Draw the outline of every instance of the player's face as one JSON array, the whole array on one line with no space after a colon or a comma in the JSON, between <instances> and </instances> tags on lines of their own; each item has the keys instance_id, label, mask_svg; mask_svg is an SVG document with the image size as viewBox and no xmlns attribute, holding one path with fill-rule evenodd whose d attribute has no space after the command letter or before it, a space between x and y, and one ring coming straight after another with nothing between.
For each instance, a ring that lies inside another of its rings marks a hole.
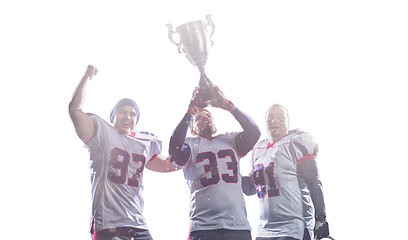
<instances>
[{"instance_id":1,"label":"player's face","mask_svg":"<svg viewBox=\"0 0 408 240\"><path fill-rule=\"evenodd\" d=\"M132 132L136 124L137 118L137 114L135 110L132 106L126 105L125 105L118 110L116 116L114 126L120 133L125 134Z\"/></svg>"},{"instance_id":2,"label":"player's face","mask_svg":"<svg viewBox=\"0 0 408 240\"><path fill-rule=\"evenodd\" d=\"M198 135L203 137L212 136L213 133L215 133L216 129L214 124L212 115L209 112L205 111L199 111L194 118L193 129Z\"/></svg>"},{"instance_id":3,"label":"player's face","mask_svg":"<svg viewBox=\"0 0 408 240\"><path fill-rule=\"evenodd\" d=\"M270 108L269 108L266 114L266 123L265 121L267 131L270 139L274 142L276 142L283 138L288 132L289 126L289 122L288 115L285 109L279 106L274 106Z\"/></svg>"}]
</instances>

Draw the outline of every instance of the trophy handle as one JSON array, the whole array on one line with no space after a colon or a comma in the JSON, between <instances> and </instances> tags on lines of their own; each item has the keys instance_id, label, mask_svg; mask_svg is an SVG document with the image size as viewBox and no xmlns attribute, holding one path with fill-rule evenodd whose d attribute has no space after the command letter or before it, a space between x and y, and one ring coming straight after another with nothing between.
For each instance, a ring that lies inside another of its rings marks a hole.
<instances>
[{"instance_id":1,"label":"trophy handle","mask_svg":"<svg viewBox=\"0 0 408 240\"><path fill-rule=\"evenodd\" d=\"M173 28L171 23L167 24L166 26L168 29L168 37L173 44L174 42L175 46L176 44L178 48L178 52L181 53L181 50L180 43L176 43L178 42L174 41L173 36L174 33L177 33L173 31Z\"/></svg>"},{"instance_id":2,"label":"trophy handle","mask_svg":"<svg viewBox=\"0 0 408 240\"><path fill-rule=\"evenodd\" d=\"M211 26L212 31L211 32L210 36L209 37L211 42L211 46L213 46L212 35L214 34L215 30L215 25L212 20L211 18L211 14L207 14L209 15L206 15L207 22L207 26Z\"/></svg>"}]
</instances>

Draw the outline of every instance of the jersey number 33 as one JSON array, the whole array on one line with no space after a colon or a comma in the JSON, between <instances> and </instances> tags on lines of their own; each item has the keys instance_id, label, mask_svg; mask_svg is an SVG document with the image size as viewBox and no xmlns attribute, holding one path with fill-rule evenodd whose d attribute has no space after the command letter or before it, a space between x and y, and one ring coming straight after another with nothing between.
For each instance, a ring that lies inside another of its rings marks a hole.
<instances>
[{"instance_id":1,"label":"jersey number 33","mask_svg":"<svg viewBox=\"0 0 408 240\"><path fill-rule=\"evenodd\" d=\"M216 154L212 152L203 152L198 154L196 158L196 163L198 164L204 162L204 173L210 173L211 177L204 177L200 178L201 184L205 187L217 184L221 179L227 183L237 183L238 179L238 163L233 150L229 149L225 149L220 151ZM224 173L220 175L218 163L225 165L229 172L230 173Z\"/></svg>"}]
</instances>

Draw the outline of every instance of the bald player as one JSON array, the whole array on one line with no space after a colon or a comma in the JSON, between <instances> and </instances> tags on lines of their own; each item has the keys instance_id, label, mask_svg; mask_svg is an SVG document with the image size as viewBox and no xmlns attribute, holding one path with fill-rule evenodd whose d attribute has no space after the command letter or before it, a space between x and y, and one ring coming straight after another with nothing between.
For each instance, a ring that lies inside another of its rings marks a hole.
<instances>
[{"instance_id":1,"label":"bald player","mask_svg":"<svg viewBox=\"0 0 408 240\"><path fill-rule=\"evenodd\" d=\"M212 114L197 101L196 89L187 112L173 133L170 142L169 150L172 162L184 169L184 175L190 188L190 227L189 240L251 240L250 227L247 217L243 193L241 187L241 178L239 164L240 158L248 153L260 137L260 132L256 124L249 117L236 107L219 91L216 98L210 105L229 111L240 124L244 131L215 135L216 129ZM193 137L185 138L190 124Z\"/></svg>"},{"instance_id":2,"label":"bald player","mask_svg":"<svg viewBox=\"0 0 408 240\"><path fill-rule=\"evenodd\" d=\"M140 112L138 106L132 99L126 98L119 101L114 107L110 116L111 125L96 115L83 112L82 108L87 82L97 74L97 68L89 65L73 96L69 106L69 112L78 137L84 142L90 153L92 192L92 223L91 232L93 240L133 239L138 240L151 240L152 238L148 230L143 213L144 200L141 195L143 187L143 174L144 168L160 172L168 172L177 170L167 157L160 155L162 147L161 142L155 135L144 132L133 131L140 117Z\"/></svg>"},{"instance_id":3,"label":"bald player","mask_svg":"<svg viewBox=\"0 0 408 240\"><path fill-rule=\"evenodd\" d=\"M289 131L289 117L286 108L276 103L267 110L265 118L266 128L269 138L261 141L253 148L251 159L253 169L251 174L261 208L260 223L256 240L289 240L312 239L314 234L317 240L329 236L329 230L327 221L322 187L316 163L318 148L317 144L309 133L297 130ZM250 188L242 186L246 193ZM315 219L314 230L312 224ZM246 184L251 181L244 181Z\"/></svg>"}]
</instances>

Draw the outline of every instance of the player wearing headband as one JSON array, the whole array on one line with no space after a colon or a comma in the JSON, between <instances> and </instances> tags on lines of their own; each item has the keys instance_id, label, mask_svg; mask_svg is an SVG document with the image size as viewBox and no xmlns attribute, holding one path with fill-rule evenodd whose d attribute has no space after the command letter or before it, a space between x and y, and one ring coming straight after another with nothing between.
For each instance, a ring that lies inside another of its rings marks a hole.
<instances>
[{"instance_id":1,"label":"player wearing headband","mask_svg":"<svg viewBox=\"0 0 408 240\"><path fill-rule=\"evenodd\" d=\"M79 84L69 105L69 112L78 137L84 142L90 153L92 192L92 223L91 232L94 240L128 239L143 240L148 240L152 239L143 216L144 201L141 195L143 187L143 172L144 168L160 172L168 172L177 170L167 157L160 155L162 147L161 142L156 136L145 132L133 131L141 115L137 105L132 99L126 98L119 101L112 110L110 117L111 125L96 115L83 112L82 107L86 86L89 80L96 75L97 69L90 64Z\"/></svg>"},{"instance_id":2,"label":"player wearing headband","mask_svg":"<svg viewBox=\"0 0 408 240\"><path fill-rule=\"evenodd\" d=\"M184 170L184 175L190 188L190 227L189 240L251 240L250 227L247 218L245 204L241 184L241 179L239 163L241 157L249 152L260 137L260 132L257 126L249 117L236 107L218 90L217 98L213 100L211 105L229 111L240 124L243 129L243 132L228 133L216 135L216 129L213 116L198 99L196 89L187 112L173 133L170 142L169 152L172 162ZM191 133L195 136L186 138L189 125L191 126Z\"/></svg>"}]
</instances>

